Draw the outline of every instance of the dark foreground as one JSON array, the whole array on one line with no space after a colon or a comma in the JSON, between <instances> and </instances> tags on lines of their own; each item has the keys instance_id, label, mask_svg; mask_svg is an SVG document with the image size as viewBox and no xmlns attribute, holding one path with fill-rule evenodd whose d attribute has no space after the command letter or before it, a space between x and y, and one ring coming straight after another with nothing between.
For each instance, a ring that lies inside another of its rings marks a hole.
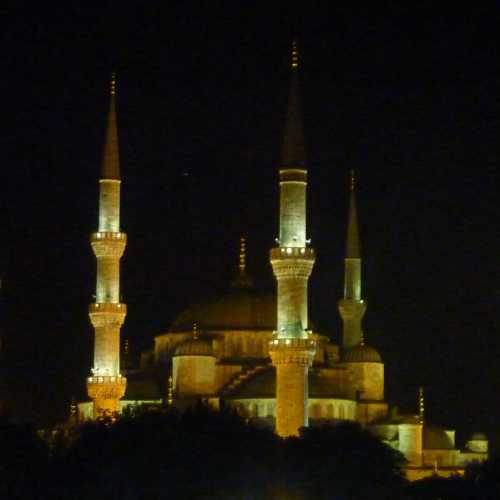
<instances>
[{"instance_id":1,"label":"dark foreground","mask_svg":"<svg viewBox=\"0 0 500 500\"><path fill-rule=\"evenodd\" d=\"M281 440L268 430L256 428L231 412L215 412L202 405L194 410L181 414L171 410L148 412L123 417L113 424L106 421L61 430L49 439L42 439L32 428L13 424L4 419L0 423L0 499L119 499L269 499L284 500L335 499L500 499L500 461L494 458L482 466L470 467L465 478L433 479L407 484L402 471L404 460L401 455L355 424L341 424L331 427L305 429L300 438Z\"/></svg>"}]
</instances>

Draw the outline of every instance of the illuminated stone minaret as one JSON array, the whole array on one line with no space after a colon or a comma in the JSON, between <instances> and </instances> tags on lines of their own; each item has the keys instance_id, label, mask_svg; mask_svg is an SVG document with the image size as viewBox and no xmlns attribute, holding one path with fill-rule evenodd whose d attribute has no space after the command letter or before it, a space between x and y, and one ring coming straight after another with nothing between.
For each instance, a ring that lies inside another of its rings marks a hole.
<instances>
[{"instance_id":1,"label":"illuminated stone minaret","mask_svg":"<svg viewBox=\"0 0 500 500\"><path fill-rule=\"evenodd\" d=\"M315 261L313 248L307 247L306 230L306 198L307 172L305 164L305 151L301 120L299 111L298 86L298 56L296 46L293 42L291 66L292 73L287 116L282 154L282 163L279 170L280 184L280 222L278 246L271 250L270 259L277 282L277 330L273 339L270 343L270 355L276 370L276 433L283 437L297 435L300 428L308 425L308 371L315 353L315 342L311 337L308 327L308 280Z\"/></svg>"},{"instance_id":2,"label":"illuminated stone minaret","mask_svg":"<svg viewBox=\"0 0 500 500\"><path fill-rule=\"evenodd\" d=\"M343 343L344 351L363 342L362 320L366 310L366 303L361 298L361 260L358 223L356 206L355 191L355 183L354 172L351 170L349 210L347 234L346 255L344 261L345 268L344 281L344 297L339 302L338 307L343 323Z\"/></svg>"},{"instance_id":3,"label":"illuminated stone minaret","mask_svg":"<svg viewBox=\"0 0 500 500\"><path fill-rule=\"evenodd\" d=\"M93 400L93 418L106 415L112 415L119 410L119 402L125 393L126 379L120 375L120 330L126 315L126 305L120 302L120 259L126 247L126 234L120 231L120 174L117 127L115 104L116 82L113 74L111 85L110 106L108 117L106 139L100 180L99 213L98 231L92 234L90 239L92 248L97 260L96 300L89 308L89 316L95 331L94 360L91 376L87 378L87 388L89 397Z\"/></svg>"}]
</instances>

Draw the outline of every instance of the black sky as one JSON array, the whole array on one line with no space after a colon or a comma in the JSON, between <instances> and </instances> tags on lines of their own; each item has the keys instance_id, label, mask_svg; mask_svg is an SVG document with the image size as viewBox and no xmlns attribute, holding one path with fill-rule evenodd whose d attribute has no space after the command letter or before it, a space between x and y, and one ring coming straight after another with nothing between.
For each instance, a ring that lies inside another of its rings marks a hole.
<instances>
[{"instance_id":1,"label":"black sky","mask_svg":"<svg viewBox=\"0 0 500 500\"><path fill-rule=\"evenodd\" d=\"M273 285L267 254L277 232L277 170L288 83L289 44L293 35L298 37L302 63L301 94L309 164L309 233L319 258L311 281L311 317L318 328L339 342L340 327L335 305L341 294L348 170L358 171L365 288L369 307L365 322L366 339L380 350L386 364L386 388L389 401L413 411L418 385L426 385L429 419L460 428L462 436L477 427L499 440L500 344L497 325L499 266L497 181L500 71L498 51L499 9L473 9L463 14L426 8L383 11L335 9L291 13L274 7L244 8L229 4L185 2L182 7L134 8L105 3L100 8L72 7L40 12L18 6L9 11L3 39L5 77L1 81L6 129L1 139L3 236L0 252L3 292L4 363L12 412L19 417L50 422L61 418L72 394L82 398L92 355L92 331L86 313L94 289L95 265L87 237L97 224L97 182L103 145L109 75L114 68L118 74L118 112L122 166L122 226L130 238L122 269L122 290L130 311L123 331L138 353L194 298L225 287L234 273L239 235L248 235L250 271L262 285Z\"/></svg>"}]
</instances>

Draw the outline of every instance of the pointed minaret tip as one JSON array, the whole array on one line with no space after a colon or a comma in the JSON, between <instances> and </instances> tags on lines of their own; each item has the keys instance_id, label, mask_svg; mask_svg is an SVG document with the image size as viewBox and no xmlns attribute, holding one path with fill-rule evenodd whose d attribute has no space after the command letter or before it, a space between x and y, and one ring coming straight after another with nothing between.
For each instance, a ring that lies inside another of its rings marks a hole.
<instances>
[{"instance_id":1,"label":"pointed minaret tip","mask_svg":"<svg viewBox=\"0 0 500 500\"><path fill-rule=\"evenodd\" d=\"M110 89L110 106L108 114L106 136L102 166L101 179L112 180L120 180L120 170L119 157L118 136L116 110L115 102L116 92L116 74L114 71L111 76Z\"/></svg>"},{"instance_id":2,"label":"pointed minaret tip","mask_svg":"<svg viewBox=\"0 0 500 500\"><path fill-rule=\"evenodd\" d=\"M361 258L360 249L359 232L356 203L355 190L355 175L354 170L351 170L350 175L350 195L349 206L348 223L346 249L346 258L355 259Z\"/></svg>"}]
</instances>

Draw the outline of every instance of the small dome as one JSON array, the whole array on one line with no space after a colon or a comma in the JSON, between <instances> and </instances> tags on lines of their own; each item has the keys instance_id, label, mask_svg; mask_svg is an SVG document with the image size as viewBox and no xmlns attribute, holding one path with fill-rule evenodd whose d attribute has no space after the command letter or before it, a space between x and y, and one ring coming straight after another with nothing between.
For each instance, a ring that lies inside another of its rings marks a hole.
<instances>
[{"instance_id":1,"label":"small dome","mask_svg":"<svg viewBox=\"0 0 500 500\"><path fill-rule=\"evenodd\" d=\"M488 440L487 436L483 433L479 432L474 432L469 439L471 441L488 441Z\"/></svg>"},{"instance_id":2,"label":"small dome","mask_svg":"<svg viewBox=\"0 0 500 500\"><path fill-rule=\"evenodd\" d=\"M214 356L211 341L205 339L195 338L186 341L182 343L176 348L175 352L175 356Z\"/></svg>"},{"instance_id":3,"label":"small dome","mask_svg":"<svg viewBox=\"0 0 500 500\"><path fill-rule=\"evenodd\" d=\"M381 357L377 350L370 346L363 344L359 344L352 347L346 351L343 355L343 361L347 363L359 363L363 362L378 363L382 363Z\"/></svg>"}]
</instances>

